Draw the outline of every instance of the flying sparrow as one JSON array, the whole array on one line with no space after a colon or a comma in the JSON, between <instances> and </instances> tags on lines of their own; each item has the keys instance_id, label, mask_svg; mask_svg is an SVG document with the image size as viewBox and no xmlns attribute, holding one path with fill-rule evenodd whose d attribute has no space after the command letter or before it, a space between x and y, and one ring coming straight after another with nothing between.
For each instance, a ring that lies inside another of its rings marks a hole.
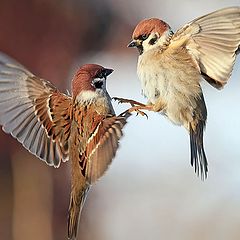
<instances>
[{"instance_id":1,"label":"flying sparrow","mask_svg":"<svg viewBox=\"0 0 240 240\"><path fill-rule=\"evenodd\" d=\"M116 117L111 103L111 99L106 89L106 77L114 71L95 64L86 64L79 69L72 80L72 96L66 95L58 91L56 87L49 82L34 75L18 63L4 54L0 54L0 123L6 133L9 133L20 142L33 154L51 166L59 167L61 162L71 160L71 192L68 221L68 239L75 239L77 235L78 223L82 208L88 192L91 185L103 175L114 157L119 144L119 140L122 136L122 129L126 123L127 118L130 114L126 112Z\"/></svg>"},{"instance_id":2,"label":"flying sparrow","mask_svg":"<svg viewBox=\"0 0 240 240\"><path fill-rule=\"evenodd\" d=\"M231 74L237 53L239 52L240 38L240 7L232 7L219 10L198 18L187 24L174 33L167 23L156 18L142 20L136 27L133 33L131 42L127 47L136 47L139 53L137 73L141 83L143 95L149 100L146 105L127 99L114 98L122 102L128 102L133 106L129 111L144 109L162 113L175 124L184 126L190 134L191 164L199 176L199 171L203 179L207 177L208 165L203 143L203 132L205 127L207 116L207 111L200 83L202 77L215 88L220 89L226 84Z\"/></svg>"}]
</instances>

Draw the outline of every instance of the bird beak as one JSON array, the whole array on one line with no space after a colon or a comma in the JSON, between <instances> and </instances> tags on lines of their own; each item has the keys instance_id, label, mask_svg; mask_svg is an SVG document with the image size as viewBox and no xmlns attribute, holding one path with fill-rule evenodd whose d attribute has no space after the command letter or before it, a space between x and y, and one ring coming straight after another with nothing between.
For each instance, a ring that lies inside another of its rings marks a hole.
<instances>
[{"instance_id":1,"label":"bird beak","mask_svg":"<svg viewBox=\"0 0 240 240\"><path fill-rule=\"evenodd\" d=\"M130 48L135 47L138 49L140 56L143 52L143 48L142 43L144 41L137 39L135 41L135 39L131 41L127 46L128 47L132 47Z\"/></svg>"},{"instance_id":2,"label":"bird beak","mask_svg":"<svg viewBox=\"0 0 240 240\"><path fill-rule=\"evenodd\" d=\"M114 70L112 69L105 69L104 74L105 78L105 80L107 76L111 74Z\"/></svg>"},{"instance_id":3,"label":"bird beak","mask_svg":"<svg viewBox=\"0 0 240 240\"><path fill-rule=\"evenodd\" d=\"M138 44L136 40L133 40L126 46L130 48L131 47L137 47L138 45Z\"/></svg>"}]
</instances>

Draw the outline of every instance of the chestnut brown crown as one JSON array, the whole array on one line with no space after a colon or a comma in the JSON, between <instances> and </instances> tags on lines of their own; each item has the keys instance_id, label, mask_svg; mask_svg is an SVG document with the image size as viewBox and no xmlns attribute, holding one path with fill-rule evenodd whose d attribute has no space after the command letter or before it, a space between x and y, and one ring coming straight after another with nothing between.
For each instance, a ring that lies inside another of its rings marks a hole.
<instances>
[{"instance_id":1,"label":"chestnut brown crown","mask_svg":"<svg viewBox=\"0 0 240 240\"><path fill-rule=\"evenodd\" d=\"M106 80L107 76L111 74L113 71L113 69L104 68L103 66L95 64L86 64L79 68L79 69L76 73L72 81L72 91L73 97L76 97L80 92L85 91L95 91L95 90L103 87L104 86L103 81Z\"/></svg>"},{"instance_id":2,"label":"chestnut brown crown","mask_svg":"<svg viewBox=\"0 0 240 240\"><path fill-rule=\"evenodd\" d=\"M152 18L148 19L145 19L139 22L137 26L135 28L132 35L132 39L139 39L144 38L148 36L152 33L159 33L160 36L167 30L170 28L168 24L165 22L157 18Z\"/></svg>"}]
</instances>

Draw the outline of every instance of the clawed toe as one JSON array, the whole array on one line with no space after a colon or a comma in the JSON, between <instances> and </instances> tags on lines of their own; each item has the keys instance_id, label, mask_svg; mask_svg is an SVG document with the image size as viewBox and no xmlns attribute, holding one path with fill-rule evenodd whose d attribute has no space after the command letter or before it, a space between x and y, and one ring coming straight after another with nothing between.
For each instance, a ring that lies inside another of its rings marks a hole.
<instances>
[{"instance_id":1,"label":"clawed toe","mask_svg":"<svg viewBox=\"0 0 240 240\"><path fill-rule=\"evenodd\" d=\"M121 98L115 97L111 98L116 101L118 101L118 103L129 103L132 107L137 106L145 106L145 104L143 104L134 100Z\"/></svg>"},{"instance_id":2,"label":"clawed toe","mask_svg":"<svg viewBox=\"0 0 240 240\"><path fill-rule=\"evenodd\" d=\"M140 110L135 110L137 113L137 115L141 114L139 115L144 116L148 119L148 115L144 112Z\"/></svg>"},{"instance_id":3,"label":"clawed toe","mask_svg":"<svg viewBox=\"0 0 240 240\"><path fill-rule=\"evenodd\" d=\"M146 116L147 120L148 119L148 115L144 112L140 110L141 106L135 106L127 110L131 113L134 112L138 113L137 114L137 115Z\"/></svg>"},{"instance_id":4,"label":"clawed toe","mask_svg":"<svg viewBox=\"0 0 240 240\"><path fill-rule=\"evenodd\" d=\"M118 103L129 103L131 106L131 108L130 108L123 113L127 112L132 113L132 112L136 112L138 116L139 115L144 116L148 119L148 115L144 112L141 110L147 110L152 111L152 106L146 105L141 103L134 100L121 98L115 97L111 98L116 101L118 101Z\"/></svg>"},{"instance_id":5,"label":"clawed toe","mask_svg":"<svg viewBox=\"0 0 240 240\"><path fill-rule=\"evenodd\" d=\"M129 103L127 99L115 97L112 98L113 100L118 102L118 104L123 103Z\"/></svg>"}]
</instances>

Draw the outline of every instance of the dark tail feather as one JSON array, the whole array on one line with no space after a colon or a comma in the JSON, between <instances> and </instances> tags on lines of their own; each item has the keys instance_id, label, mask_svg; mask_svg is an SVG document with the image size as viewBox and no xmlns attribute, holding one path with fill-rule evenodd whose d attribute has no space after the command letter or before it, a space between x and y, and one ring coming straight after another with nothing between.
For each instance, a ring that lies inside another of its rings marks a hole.
<instances>
[{"instance_id":1,"label":"dark tail feather","mask_svg":"<svg viewBox=\"0 0 240 240\"><path fill-rule=\"evenodd\" d=\"M192 126L190 122L190 137L191 157L191 164L194 168L194 169L198 176L199 176L199 172L201 175L201 179L204 180L207 178L208 166L208 164L206 156L204 149L203 140L203 133L205 126L205 121L201 120L196 124L196 125L194 129L193 130Z\"/></svg>"},{"instance_id":2,"label":"dark tail feather","mask_svg":"<svg viewBox=\"0 0 240 240\"><path fill-rule=\"evenodd\" d=\"M68 216L68 239L73 240L75 240L77 236L79 222L81 214L82 209L88 193L90 187L87 187L78 193L71 194Z\"/></svg>"}]
</instances>

